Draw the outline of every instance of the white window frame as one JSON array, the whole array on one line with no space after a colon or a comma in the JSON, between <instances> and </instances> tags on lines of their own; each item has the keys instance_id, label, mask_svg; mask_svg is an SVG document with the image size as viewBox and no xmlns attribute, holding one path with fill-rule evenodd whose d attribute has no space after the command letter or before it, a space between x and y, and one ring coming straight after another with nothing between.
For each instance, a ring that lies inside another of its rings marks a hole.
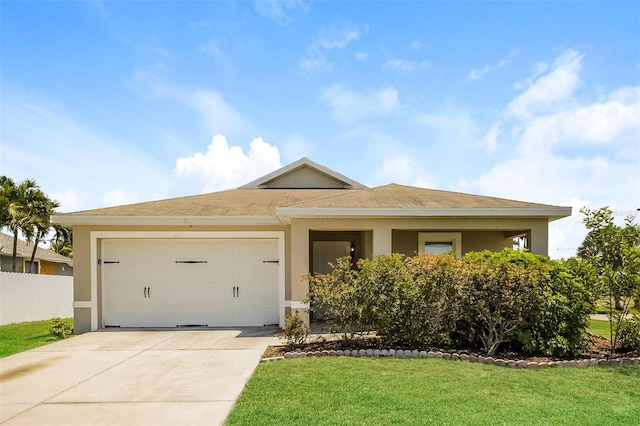
<instances>
[{"instance_id":1,"label":"white window frame","mask_svg":"<svg viewBox=\"0 0 640 426\"><path fill-rule=\"evenodd\" d=\"M418 253L423 255L426 242L439 243L447 243L451 242L455 253L457 257L461 257L462 247L462 232L420 232L418 235Z\"/></svg>"}]
</instances>

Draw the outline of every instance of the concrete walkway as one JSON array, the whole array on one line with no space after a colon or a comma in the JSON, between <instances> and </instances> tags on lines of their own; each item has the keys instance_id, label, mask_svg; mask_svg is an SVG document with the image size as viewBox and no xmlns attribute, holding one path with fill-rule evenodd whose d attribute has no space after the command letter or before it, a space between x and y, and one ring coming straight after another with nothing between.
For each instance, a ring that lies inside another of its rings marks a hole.
<instances>
[{"instance_id":1,"label":"concrete walkway","mask_svg":"<svg viewBox=\"0 0 640 426\"><path fill-rule=\"evenodd\" d=\"M223 423L272 339L275 328L256 327L237 329L211 329L113 330L88 333L32 350L0 359L0 424L9 425L214 425Z\"/></svg>"},{"instance_id":2,"label":"concrete walkway","mask_svg":"<svg viewBox=\"0 0 640 426\"><path fill-rule=\"evenodd\" d=\"M592 319L608 321L608 315L604 314L593 314L589 316ZM629 319L633 317L633 316L629 314L625 316L625 319Z\"/></svg>"}]
</instances>

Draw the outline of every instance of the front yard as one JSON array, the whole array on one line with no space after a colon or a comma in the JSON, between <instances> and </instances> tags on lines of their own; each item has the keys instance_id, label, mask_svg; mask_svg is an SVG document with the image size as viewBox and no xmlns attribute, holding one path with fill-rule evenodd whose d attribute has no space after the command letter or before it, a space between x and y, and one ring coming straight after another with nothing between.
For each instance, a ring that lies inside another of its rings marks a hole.
<instances>
[{"instance_id":1,"label":"front yard","mask_svg":"<svg viewBox=\"0 0 640 426\"><path fill-rule=\"evenodd\" d=\"M545 425L636 425L640 416L640 367L559 368L538 370L520 370L456 361L416 358L411 359L325 357L296 359L261 364L247 385L226 425L290 425L294 424L325 425L351 424L356 425L384 424L419 425L431 424L446 425L474 424Z\"/></svg>"},{"instance_id":2,"label":"front yard","mask_svg":"<svg viewBox=\"0 0 640 426\"><path fill-rule=\"evenodd\" d=\"M31 349L48 344L61 339L51 334L49 330L53 320L38 321L10 324L0 326L0 358ZM73 318L67 318L62 320L71 328L73 328Z\"/></svg>"}]
</instances>

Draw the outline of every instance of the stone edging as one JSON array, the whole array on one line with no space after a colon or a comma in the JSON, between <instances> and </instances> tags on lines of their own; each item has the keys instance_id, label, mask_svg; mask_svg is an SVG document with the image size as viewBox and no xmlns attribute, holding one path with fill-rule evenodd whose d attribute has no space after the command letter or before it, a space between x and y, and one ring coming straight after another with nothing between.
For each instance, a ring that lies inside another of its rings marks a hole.
<instances>
[{"instance_id":1,"label":"stone edging","mask_svg":"<svg viewBox=\"0 0 640 426\"><path fill-rule=\"evenodd\" d=\"M544 362L535 362L524 360L498 359L491 357L434 351L403 350L385 349L381 350L377 349L362 349L358 350L328 350L308 352L286 352L282 357L263 358L261 362L308 357L339 356L364 357L394 357L417 358L435 358L465 361L498 366L514 368L527 368L531 369L546 368L571 367L585 367L631 365L640 365L640 357L626 357L611 359L601 359L593 358L589 359L554 361Z\"/></svg>"}]
</instances>

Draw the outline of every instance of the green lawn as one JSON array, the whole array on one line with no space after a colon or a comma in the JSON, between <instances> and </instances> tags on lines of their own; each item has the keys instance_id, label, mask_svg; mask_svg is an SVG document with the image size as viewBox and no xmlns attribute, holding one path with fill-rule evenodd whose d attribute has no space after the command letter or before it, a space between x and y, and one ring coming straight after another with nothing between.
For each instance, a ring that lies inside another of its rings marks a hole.
<instances>
[{"instance_id":1,"label":"green lawn","mask_svg":"<svg viewBox=\"0 0 640 426\"><path fill-rule=\"evenodd\" d=\"M592 334L608 338L610 337L610 325L608 320L600 320L590 319L589 321L590 323L588 331Z\"/></svg>"},{"instance_id":2,"label":"green lawn","mask_svg":"<svg viewBox=\"0 0 640 426\"><path fill-rule=\"evenodd\" d=\"M297 359L260 364L238 401L226 425L369 425L373 424L428 425L637 425L640 418L640 367L559 368L534 370L514 369L456 361L425 359L323 357Z\"/></svg>"},{"instance_id":3,"label":"green lawn","mask_svg":"<svg viewBox=\"0 0 640 426\"><path fill-rule=\"evenodd\" d=\"M50 334L49 329L51 325L51 320L45 320L43 321L27 322L0 326L0 357L3 357L51 343L61 339ZM74 323L72 318L67 318L63 320L72 328Z\"/></svg>"}]
</instances>

